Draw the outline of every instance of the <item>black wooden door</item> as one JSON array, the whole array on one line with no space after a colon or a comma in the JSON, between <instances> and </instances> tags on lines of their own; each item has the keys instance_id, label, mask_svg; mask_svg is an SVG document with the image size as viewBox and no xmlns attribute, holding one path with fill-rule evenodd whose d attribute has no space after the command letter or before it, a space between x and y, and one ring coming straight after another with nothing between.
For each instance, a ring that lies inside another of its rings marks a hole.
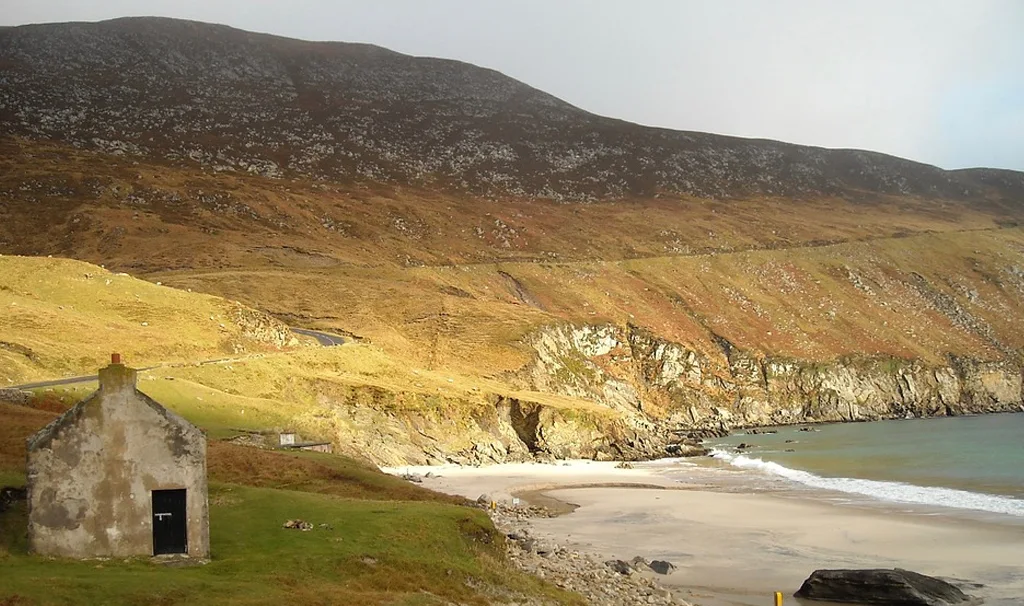
<instances>
[{"instance_id":1,"label":"black wooden door","mask_svg":"<svg viewBox=\"0 0 1024 606\"><path fill-rule=\"evenodd\" d=\"M152 490L153 533L154 555L187 553L186 493L186 489Z\"/></svg>"}]
</instances>

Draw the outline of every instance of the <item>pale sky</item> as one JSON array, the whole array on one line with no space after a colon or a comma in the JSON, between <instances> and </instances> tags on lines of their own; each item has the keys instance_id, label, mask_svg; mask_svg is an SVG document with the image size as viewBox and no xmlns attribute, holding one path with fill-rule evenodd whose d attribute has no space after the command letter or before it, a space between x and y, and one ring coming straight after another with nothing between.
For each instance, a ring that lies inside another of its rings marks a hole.
<instances>
[{"instance_id":1,"label":"pale sky","mask_svg":"<svg viewBox=\"0 0 1024 606\"><path fill-rule=\"evenodd\" d=\"M91 21L131 15L157 15L221 23L244 29L307 39L368 42L409 54L457 59L498 70L592 112L649 125L770 139L830 147L871 149L949 168L988 166L1024 170L1024 0L1009 0L385 0L0 0L0 25L63 21Z\"/></svg>"}]
</instances>

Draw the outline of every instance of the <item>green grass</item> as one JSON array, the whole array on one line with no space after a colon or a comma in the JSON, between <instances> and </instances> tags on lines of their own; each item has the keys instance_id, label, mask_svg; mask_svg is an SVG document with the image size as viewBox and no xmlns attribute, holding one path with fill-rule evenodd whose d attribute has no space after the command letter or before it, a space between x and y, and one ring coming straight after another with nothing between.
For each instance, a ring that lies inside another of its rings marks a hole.
<instances>
[{"instance_id":1,"label":"green grass","mask_svg":"<svg viewBox=\"0 0 1024 606\"><path fill-rule=\"evenodd\" d=\"M0 470L0 487L7 486L22 486L25 484L26 478L24 471L14 470Z\"/></svg>"},{"instance_id":2,"label":"green grass","mask_svg":"<svg viewBox=\"0 0 1024 606\"><path fill-rule=\"evenodd\" d=\"M0 555L0 603L29 604L240 604L301 603L319 604L398 604L489 603L488 597L472 587L490 586L501 592L548 595L558 603L578 603L572 598L536 580L508 570L502 562L503 538L493 528L485 513L477 509L430 502L382 502L342 499L327 495L214 483L210 493L212 561L204 565L175 568L155 564L147 558L125 561L74 561L26 555L23 533L12 532L12 521L24 521L24 510L8 512L2 547L8 555ZM318 525L314 531L284 530L281 523L297 517Z\"/></svg>"}]
</instances>

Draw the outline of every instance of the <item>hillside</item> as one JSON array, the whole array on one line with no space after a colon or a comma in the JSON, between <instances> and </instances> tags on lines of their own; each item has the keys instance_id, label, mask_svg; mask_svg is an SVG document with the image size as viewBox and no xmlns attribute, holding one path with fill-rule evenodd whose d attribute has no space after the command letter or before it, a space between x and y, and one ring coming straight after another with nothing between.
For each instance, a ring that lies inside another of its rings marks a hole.
<instances>
[{"instance_id":1,"label":"hillside","mask_svg":"<svg viewBox=\"0 0 1024 606\"><path fill-rule=\"evenodd\" d=\"M259 354L299 348L300 344L283 323L244 305L213 296L189 293L157 285L86 263L56 258L25 258L0 256L0 347L0 386L78 374L93 374L100 363L114 352L122 353L140 367L160 363L184 363Z\"/></svg>"},{"instance_id":2,"label":"hillside","mask_svg":"<svg viewBox=\"0 0 1024 606\"><path fill-rule=\"evenodd\" d=\"M0 363L9 381L83 372L111 348L94 337L122 335L133 363L178 361L234 347L235 337L203 323L209 305L245 305L290 325L328 329L352 336L354 343L337 349L301 348L225 364L160 369L146 378L162 399L218 429L292 425L380 463L507 460L534 457L644 458L687 449L679 439L744 425L956 414L1014 409L1021 404L1024 298L1024 173L986 169L950 171L878 154L647 128L590 114L495 72L456 62L410 57L366 45L303 42L204 24L161 19L124 19L102 23L29 26L0 30L0 164L0 253L77 258L162 285L131 282L75 317L68 301L98 297L68 261L19 259L22 278L0 294L35 314L0 326ZM153 305L143 310L126 309L135 294ZM182 317L181 332L153 319ZM52 322L63 322L60 344L53 343ZM201 302L197 292L228 298Z\"/></svg>"},{"instance_id":3,"label":"hillside","mask_svg":"<svg viewBox=\"0 0 1024 606\"><path fill-rule=\"evenodd\" d=\"M409 185L489 196L573 200L616 199L660 195L711 198L754 196L874 199L886 194L993 203L1010 200L1024 188L1024 175L1005 171L946 171L893 157L859 151L818 149L773 142L649 128L592 115L502 74L455 61L411 57L369 45L298 41L201 23L155 18L134 18L92 23L34 25L0 30L4 102L0 122L6 132L105 151L203 164L216 171L230 170L271 176L301 176L317 181L347 181Z\"/></svg>"}]
</instances>

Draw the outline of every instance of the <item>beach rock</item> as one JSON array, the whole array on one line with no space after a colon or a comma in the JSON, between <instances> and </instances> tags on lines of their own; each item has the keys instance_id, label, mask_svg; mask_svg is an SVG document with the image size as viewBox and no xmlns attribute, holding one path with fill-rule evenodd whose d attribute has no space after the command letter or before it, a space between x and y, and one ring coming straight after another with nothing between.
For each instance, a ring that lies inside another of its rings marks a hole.
<instances>
[{"instance_id":1,"label":"beach rock","mask_svg":"<svg viewBox=\"0 0 1024 606\"><path fill-rule=\"evenodd\" d=\"M506 553L510 563L520 570L546 580L566 590L579 593L589 605L601 606L691 606L686 602L679 599L649 576L633 574L634 570L648 570L646 559L638 556L628 563L618 560L602 561L589 554L571 548L534 539L529 524L531 519L551 515L542 508L530 507L514 510L500 505L488 513L498 529L506 534ZM532 601L529 606L538 606Z\"/></svg>"},{"instance_id":2,"label":"beach rock","mask_svg":"<svg viewBox=\"0 0 1024 606\"><path fill-rule=\"evenodd\" d=\"M881 604L899 606L948 606L978 603L975 599L968 596L955 586L940 579L901 569L871 569L867 570L815 570L793 596L804 599L861 604Z\"/></svg>"},{"instance_id":3,"label":"beach rock","mask_svg":"<svg viewBox=\"0 0 1024 606\"><path fill-rule=\"evenodd\" d=\"M665 449L667 454L677 457L686 457L705 456L710 453L710 449L697 444L685 443L669 444Z\"/></svg>"},{"instance_id":4,"label":"beach rock","mask_svg":"<svg viewBox=\"0 0 1024 606\"><path fill-rule=\"evenodd\" d=\"M609 560L605 562L607 566L619 574L626 575L632 574L634 571L630 563L625 561L616 559L617 560Z\"/></svg>"},{"instance_id":5,"label":"beach rock","mask_svg":"<svg viewBox=\"0 0 1024 606\"><path fill-rule=\"evenodd\" d=\"M676 570L676 566L667 561L658 560L654 560L650 562L649 566L655 573L665 575L669 574L675 570Z\"/></svg>"}]
</instances>

